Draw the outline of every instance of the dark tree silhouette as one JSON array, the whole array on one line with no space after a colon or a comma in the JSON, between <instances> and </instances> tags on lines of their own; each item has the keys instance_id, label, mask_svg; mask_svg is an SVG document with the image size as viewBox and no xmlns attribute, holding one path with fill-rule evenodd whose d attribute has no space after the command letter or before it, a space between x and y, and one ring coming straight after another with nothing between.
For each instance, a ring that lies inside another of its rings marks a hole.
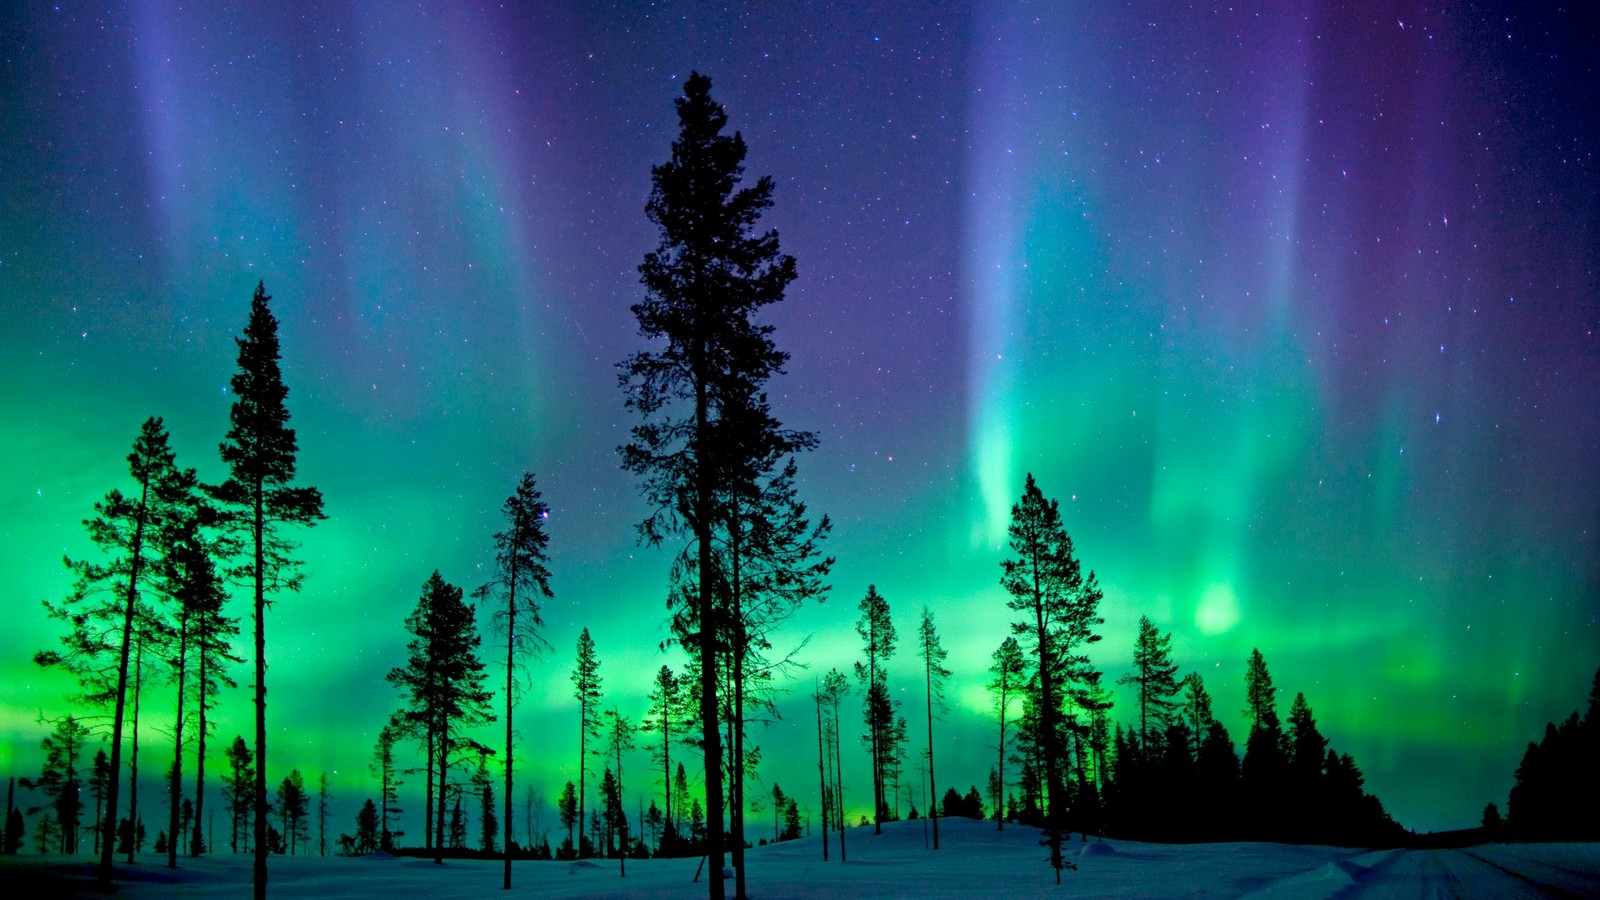
<instances>
[{"instance_id":1,"label":"dark tree silhouette","mask_svg":"<svg viewBox=\"0 0 1600 900\"><path fill-rule=\"evenodd\" d=\"M76 853L84 805L82 798L81 760L90 731L73 716L69 715L55 722L53 730L40 744L46 755L42 772L36 779L22 779L23 786L38 791L47 798L48 804L28 809L30 814L41 811L46 812L46 819L54 824L53 832L59 839L59 853ZM50 842L41 839L41 848Z\"/></svg>"},{"instance_id":2,"label":"dark tree silhouette","mask_svg":"<svg viewBox=\"0 0 1600 900\"><path fill-rule=\"evenodd\" d=\"M1008 606L1025 617L1012 625L1013 632L1031 642L1036 665L1038 725L1036 741L1044 769L1044 843L1051 848L1049 859L1059 883L1061 869L1077 867L1062 856L1067 798L1061 766L1066 756L1061 727L1063 680L1071 666L1082 663L1078 648L1100 639L1093 629L1104 622L1097 613L1101 594L1092 570L1085 578L1061 519L1057 501L1046 499L1029 473L1021 499L1013 508L1007 539L1015 558L1004 560L1001 583L1009 595Z\"/></svg>"},{"instance_id":3,"label":"dark tree silhouette","mask_svg":"<svg viewBox=\"0 0 1600 900\"><path fill-rule=\"evenodd\" d=\"M304 839L306 831L306 818L309 807L309 798L305 790L303 776L298 769L293 769L289 775L281 782L277 790L278 810L283 826L281 830L290 855L295 855L300 841Z\"/></svg>"},{"instance_id":4,"label":"dark tree silhouette","mask_svg":"<svg viewBox=\"0 0 1600 900\"><path fill-rule=\"evenodd\" d=\"M614 708L605 715L608 725L606 745L607 754L615 765L615 781L611 792L608 796L606 813L609 829L617 835L620 845L617 855L619 862L619 877L626 877L625 861L629 851L630 838L628 821L624 811L622 782L623 772L623 754L634 747L633 724Z\"/></svg>"},{"instance_id":5,"label":"dark tree silhouette","mask_svg":"<svg viewBox=\"0 0 1600 900\"><path fill-rule=\"evenodd\" d=\"M1133 656L1134 670L1120 679L1117 683L1134 686L1138 697L1139 711L1139 740L1141 749L1148 755L1160 750L1152 745L1152 726L1157 737L1164 734L1178 705L1179 684L1175 676L1179 667L1171 660L1171 633L1162 634L1147 616L1141 616Z\"/></svg>"},{"instance_id":6,"label":"dark tree silhouette","mask_svg":"<svg viewBox=\"0 0 1600 900\"><path fill-rule=\"evenodd\" d=\"M378 850L379 812L371 799L367 798L357 815L356 822L356 833L354 843L354 849L357 854L367 854Z\"/></svg>"},{"instance_id":7,"label":"dark tree silhouette","mask_svg":"<svg viewBox=\"0 0 1600 900\"><path fill-rule=\"evenodd\" d=\"M831 669L822 681L821 694L825 710L830 713L827 723L828 738L831 745L832 759L831 808L834 814L834 822L839 838L839 855L841 864L846 861L845 819L842 784L841 738L842 722L840 715L840 702L849 692L849 683L845 676L836 669Z\"/></svg>"},{"instance_id":8,"label":"dark tree silhouette","mask_svg":"<svg viewBox=\"0 0 1600 900\"><path fill-rule=\"evenodd\" d=\"M511 496L502 505L505 527L494 535L496 571L492 580L478 589L477 596L486 599L498 594L505 604L494 611L494 620L506 641L505 753L503 889L511 889L513 770L514 766L513 721L517 669L529 655L549 646L540 633L543 626L539 601L554 596L550 588L545 523L549 510L537 488L533 474L524 472Z\"/></svg>"},{"instance_id":9,"label":"dark tree silhouette","mask_svg":"<svg viewBox=\"0 0 1600 900\"><path fill-rule=\"evenodd\" d=\"M61 665L78 678L86 701L112 705L111 776L106 794L107 820L115 819L120 797L123 734L126 719L130 672L138 679L145 612L140 601L141 578L148 578L147 564L156 556L155 534L185 491L192 472L177 469L162 419L153 417L144 421L127 460L137 489L131 497L114 488L94 507L95 517L84 522L91 541L107 559L101 563L65 560L74 575L74 592L63 604L45 604L50 615L70 625L61 650L36 653L35 661L42 666ZM112 872L113 840L101 840L97 880L108 885ZM136 791L135 779L130 778L130 791Z\"/></svg>"},{"instance_id":10,"label":"dark tree silhouette","mask_svg":"<svg viewBox=\"0 0 1600 900\"><path fill-rule=\"evenodd\" d=\"M875 585L869 585L867 592L858 605L861 615L856 624L856 631L863 641L865 664L858 662L854 664L855 675L863 690L863 717L868 733L863 736L869 745L872 768L875 813L874 817L875 833L881 834L881 823L890 817L885 789L887 768L895 750L894 720L896 704L888 690L886 664L895 651L896 632L891 620L888 603L876 590Z\"/></svg>"},{"instance_id":11,"label":"dark tree silhouette","mask_svg":"<svg viewBox=\"0 0 1600 900\"><path fill-rule=\"evenodd\" d=\"M936 711L941 714L947 711L943 691L944 682L952 672L941 665L949 653L942 647L931 611L924 606L918 636L918 652L924 662L928 728L928 772L930 793L936 790L934 763L933 723ZM939 849L938 815L935 810L930 809L932 824L932 845L935 850Z\"/></svg>"},{"instance_id":12,"label":"dark tree silhouette","mask_svg":"<svg viewBox=\"0 0 1600 900\"><path fill-rule=\"evenodd\" d=\"M1244 836L1268 839L1281 835L1285 810L1284 784L1287 766L1287 752L1280 720L1276 711L1276 690L1260 650L1253 648L1246 674L1247 703L1244 713L1250 717L1251 726L1241 767L1241 778L1245 811L1249 821Z\"/></svg>"},{"instance_id":13,"label":"dark tree silhouette","mask_svg":"<svg viewBox=\"0 0 1600 900\"><path fill-rule=\"evenodd\" d=\"M577 645L575 666L571 678L574 688L574 698L579 702L580 722L580 761L576 816L579 832L576 850L578 858L585 855L583 827L585 822L586 796L586 778L588 771L589 741L600 737L600 709L602 677L599 672L599 662L594 643L586 626L580 634Z\"/></svg>"},{"instance_id":14,"label":"dark tree silhouette","mask_svg":"<svg viewBox=\"0 0 1600 900\"><path fill-rule=\"evenodd\" d=\"M575 858L577 854L576 847L574 843L574 827L579 823L578 812L578 801L574 784L569 780L564 786L562 793L558 801L558 811L561 823L566 828L568 833L563 858Z\"/></svg>"},{"instance_id":15,"label":"dark tree silhouette","mask_svg":"<svg viewBox=\"0 0 1600 900\"><path fill-rule=\"evenodd\" d=\"M268 829L266 696L265 615L268 595L280 591L298 592L303 578L290 554L295 547L284 535L285 525L313 525L323 518L321 493L314 487L293 487L298 449L295 431L288 427L287 388L281 376L277 321L270 310L263 283L257 283L243 337L237 338L239 371L231 378L230 387L235 399L230 412L230 428L220 448L221 461L230 468L229 478L212 490L212 495L229 509L229 520L244 547L244 562L232 574L248 582L253 590L255 669L255 856L253 878L255 900L266 900Z\"/></svg>"},{"instance_id":16,"label":"dark tree silhouette","mask_svg":"<svg viewBox=\"0 0 1600 900\"><path fill-rule=\"evenodd\" d=\"M387 852L394 849L394 838L403 836L404 832L390 828L391 821L403 812L398 803L398 788L403 784L396 769L394 747L399 738L400 730L396 723L391 721L380 730L369 772L378 779L380 790L377 845L374 849L381 849Z\"/></svg>"},{"instance_id":17,"label":"dark tree silhouette","mask_svg":"<svg viewBox=\"0 0 1600 900\"><path fill-rule=\"evenodd\" d=\"M406 630L412 634L406 667L391 670L387 679L406 692L407 706L401 717L415 726L429 746L433 815L435 864L443 863L445 821L451 757L463 731L495 720L487 708L492 695L484 688L484 666L478 655L480 640L471 608L463 602L461 589L447 583L436 570L424 585L416 608L406 621Z\"/></svg>"},{"instance_id":18,"label":"dark tree silhouette","mask_svg":"<svg viewBox=\"0 0 1600 900\"><path fill-rule=\"evenodd\" d=\"M1510 793L1506 826L1513 840L1600 840L1600 821L1593 812L1600 807L1600 772L1595 761L1600 758L1600 671L1597 671L1589 697L1589 706L1582 719L1576 710L1559 725L1548 723L1541 741L1529 744L1515 775L1515 784Z\"/></svg>"},{"instance_id":19,"label":"dark tree silhouette","mask_svg":"<svg viewBox=\"0 0 1600 900\"><path fill-rule=\"evenodd\" d=\"M674 849L678 838L673 793L671 761L671 749L675 734L681 737L692 724L682 682L668 665L662 665L659 670L649 693L650 706L640 727L641 731L658 733L661 737L658 755L662 763L662 784L664 793L663 828L660 840L659 851L662 856L670 855Z\"/></svg>"},{"instance_id":20,"label":"dark tree silhouette","mask_svg":"<svg viewBox=\"0 0 1600 900\"><path fill-rule=\"evenodd\" d=\"M223 777L224 795L231 818L232 832L231 852L238 854L241 824L248 824L249 816L254 809L253 790L255 772L252 752L242 736L237 736L225 753L230 770Z\"/></svg>"},{"instance_id":21,"label":"dark tree silhouette","mask_svg":"<svg viewBox=\"0 0 1600 900\"><path fill-rule=\"evenodd\" d=\"M993 654L990 671L994 677L987 687L994 693L994 705L998 721L998 762L995 771L994 807L996 812L997 830L1002 830L1006 817L1003 807L1006 794L1005 765L1008 750L1007 717L1009 709L1026 685L1026 662L1019 644L1014 636L1007 636Z\"/></svg>"},{"instance_id":22,"label":"dark tree silhouette","mask_svg":"<svg viewBox=\"0 0 1600 900\"><path fill-rule=\"evenodd\" d=\"M719 727L717 638L726 632L719 620L713 529L725 519L718 493L750 460L737 457L750 449L714 433L730 398L749 399L785 362L771 340L772 326L755 324L752 314L780 299L795 274L793 259L779 252L776 232L755 233L756 221L771 204L771 178L740 188L746 149L741 136L722 134L727 115L710 96L711 79L693 72L677 102L680 130L669 161L654 168L646 215L659 228L660 242L639 267L647 298L632 307L643 338L666 342L662 348L637 352L622 363L620 381L628 393L627 405L646 420L633 428L633 442L622 448L624 468L643 477L642 491L655 510L640 526L641 539L656 545L670 535L691 534L698 587L688 594L697 605L697 631L689 637L698 647L701 733L708 807L707 852L714 872L724 861L722 751ZM720 900L725 891L721 878L708 879L710 897Z\"/></svg>"}]
</instances>

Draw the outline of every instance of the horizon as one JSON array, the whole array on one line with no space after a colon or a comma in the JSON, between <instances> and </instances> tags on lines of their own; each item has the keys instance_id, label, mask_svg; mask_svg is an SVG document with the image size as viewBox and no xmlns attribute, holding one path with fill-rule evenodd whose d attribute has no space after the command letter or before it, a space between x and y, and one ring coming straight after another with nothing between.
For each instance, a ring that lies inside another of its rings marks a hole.
<instances>
[{"instance_id":1,"label":"horizon","mask_svg":"<svg viewBox=\"0 0 1600 900\"><path fill-rule=\"evenodd\" d=\"M15 423L0 452L0 566L15 574L13 624L0 645L0 772L36 776L46 717L70 712L71 678L30 661L60 638L38 602L68 593L63 557L92 555L81 521L110 488L128 486L124 457L146 416L164 417L180 464L218 482L235 348L258 279L275 298L301 483L322 489L329 520L297 534L307 584L268 613L270 781L327 771L348 829L380 727L400 698L383 676L404 662L404 624L430 571L469 591L483 581L501 502L528 469L549 501L553 598L517 750L549 805L575 771L577 717L568 677L580 628L595 636L607 701L638 717L654 670L683 656L664 649L668 550L636 546L633 527L648 511L614 454L632 424L613 367L642 344L627 308L643 296L635 268L656 239L643 211L652 166L666 160L684 77L701 70L750 148L745 179L773 176L776 204L765 216L801 275L766 319L791 362L769 387L777 417L822 439L799 459L799 498L834 521L830 599L802 610L774 642L809 664L764 732L762 776L815 808L809 678L859 659L855 604L873 583L890 603L902 646L888 667L919 752L920 673L908 639L927 604L950 652L949 714L939 728L939 788L983 786L993 754L986 667L1010 620L999 581L1006 518L1031 471L1107 593L1093 662L1112 681L1129 669L1140 615L1171 634L1180 673L1199 671L1242 753L1245 659L1260 647L1286 707L1303 691L1333 749L1352 754L1387 811L1418 833L1468 827L1506 796L1525 745L1582 705L1600 657L1600 366L1594 130L1583 29L1561 12L1358 14L1339 5L1271 16L1232 11L1038 13L978 5L935 16L744 10L725 23L691 3L682 19L552 6L472 13L435 3L402 20L379 8L307 11L301 19L145 4L92 17L40 7L11 11L1 154L0 301L6 314L0 391ZM217 713L211 761L251 717L248 657ZM141 757L160 768L164 688L147 691ZM846 801L870 811L867 751L846 742ZM643 748L627 764L630 799L649 770ZM1129 689L1114 685L1113 721L1129 722Z\"/></svg>"}]
</instances>

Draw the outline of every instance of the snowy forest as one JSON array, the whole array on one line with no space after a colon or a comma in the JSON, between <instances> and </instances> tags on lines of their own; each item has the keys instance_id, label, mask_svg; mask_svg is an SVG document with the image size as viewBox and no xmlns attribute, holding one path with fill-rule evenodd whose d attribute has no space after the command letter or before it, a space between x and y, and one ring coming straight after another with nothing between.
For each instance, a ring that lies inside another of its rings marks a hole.
<instances>
[{"instance_id":1,"label":"snowy forest","mask_svg":"<svg viewBox=\"0 0 1600 900\"><path fill-rule=\"evenodd\" d=\"M645 298L632 307L642 347L616 364L632 429L617 455L649 511L636 525L639 544L660 554L669 628L657 638L680 662L652 672L612 670L586 627L574 644L554 645L542 614L555 592L548 547L562 540L534 472L507 473L500 531L480 537L493 550L494 569L456 583L434 569L405 618L407 654L389 665L394 714L373 727L369 783L354 821L329 817L329 776L274 748L269 688L274 606L302 602L299 551L325 517L322 492L297 480L298 446L272 298L257 284L240 337L228 428L215 459L197 471L175 457L162 417L145 420L127 457L129 478L86 511L84 543L66 561L74 589L44 604L61 644L37 650L35 663L71 673L81 690L44 714L43 771L11 774L4 834L5 852L92 857L99 880L113 882L157 853L171 869L208 854L249 855L256 898L266 897L274 856L386 855L499 861L501 887L536 876L513 860L610 860L625 879L629 860L701 859L710 897L745 897L757 847L805 840L814 859L843 863L892 823L920 822L932 853L957 819L1037 835L1056 884L1071 876L1087 842L1269 842L1379 849L1419 844L1366 788L1359 763L1321 731L1306 692L1276 685L1260 650L1243 660L1245 697L1218 697L1174 655L1173 636L1143 616L1120 669L1097 669L1087 651L1103 639L1102 592L1091 560L1080 559L1057 500L1028 474L1012 505L1004 554L996 558L991 667L953 672L934 612L905 608L867 585L856 606L859 656L849 671L812 669L803 635L781 636L797 610L832 594L829 517L807 507L799 473L819 436L777 420L769 399L790 360L766 314L797 275L762 216L774 204L771 178L745 179L745 144L699 74L684 82L671 158L653 169L647 215L660 239L638 267ZM1600 673L1587 708L1529 745L1503 818L1493 801L1470 840L1600 840L1594 759L1600 758ZM980 683L990 696L993 764L986 771L943 768L940 731L952 685ZM777 696L804 695L814 715L815 771L767 771L762 747ZM567 736L517 730L535 669L566 671L579 712ZM560 785L518 782L518 760L569 753L577 777ZM251 698L254 733L218 734L207 712L238 691ZM627 709L608 699L607 685L648 681L649 708ZM169 735L174 755L140 758L140 729ZM1248 727L1233 735L1217 713L1239 706ZM559 824L533 821L546 796L556 796ZM140 796L141 767L165 789ZM1114 703L1113 682L1132 702Z\"/></svg>"}]
</instances>

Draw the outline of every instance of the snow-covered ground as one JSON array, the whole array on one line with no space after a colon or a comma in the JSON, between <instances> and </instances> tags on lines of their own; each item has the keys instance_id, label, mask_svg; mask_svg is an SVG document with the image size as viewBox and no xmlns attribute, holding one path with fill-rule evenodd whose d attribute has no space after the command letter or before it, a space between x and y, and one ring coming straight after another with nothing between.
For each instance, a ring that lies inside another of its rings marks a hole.
<instances>
[{"instance_id":1,"label":"snow-covered ground","mask_svg":"<svg viewBox=\"0 0 1600 900\"><path fill-rule=\"evenodd\" d=\"M1266 844L1167 845L1112 841L1070 844L1070 857L1080 869L1064 872L1058 889L1035 831L964 820L940 820L941 850L924 850L924 822L896 822L876 837L870 828L851 828L846 835L848 863L838 862L836 837L829 863L820 860L820 837L749 850L748 893L755 900L783 898L970 897L1280 897L1284 898L1600 896L1600 844L1492 845L1465 850L1373 851ZM692 881L699 860L628 861L626 879L618 877L616 861L517 862L512 892L501 892L501 862L448 860L443 866L412 858L274 857L270 862L270 894L299 900L521 897L548 898L698 898L706 896L706 883ZM121 898L235 898L248 895L250 858L225 854L181 862L180 870L166 870L164 858L150 854L133 866L119 865ZM0 861L0 893L11 896L89 896L89 862L23 856Z\"/></svg>"}]
</instances>

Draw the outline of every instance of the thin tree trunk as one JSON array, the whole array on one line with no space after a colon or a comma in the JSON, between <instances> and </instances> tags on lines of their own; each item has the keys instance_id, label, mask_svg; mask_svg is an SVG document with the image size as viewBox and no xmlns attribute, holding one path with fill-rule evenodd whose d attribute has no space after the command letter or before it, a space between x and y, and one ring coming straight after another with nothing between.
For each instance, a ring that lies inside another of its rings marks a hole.
<instances>
[{"instance_id":1,"label":"thin tree trunk","mask_svg":"<svg viewBox=\"0 0 1600 900\"><path fill-rule=\"evenodd\" d=\"M516 592L517 573L514 560L508 580L507 657L506 710L505 792L504 797L504 843L503 890L510 890L512 883L512 814L513 790L513 703L514 671Z\"/></svg>"},{"instance_id":2,"label":"thin tree trunk","mask_svg":"<svg viewBox=\"0 0 1600 900\"><path fill-rule=\"evenodd\" d=\"M713 474L708 468L711 444L705 337L700 326L694 349L696 442L694 531L698 545L699 589L697 600L700 616L700 708L704 756L706 803L706 857L711 866L708 888L710 900L723 900L726 888L721 874L724 863L722 756L721 736L717 727L716 638L718 625L713 594L711 516L713 508Z\"/></svg>"},{"instance_id":3,"label":"thin tree trunk","mask_svg":"<svg viewBox=\"0 0 1600 900\"><path fill-rule=\"evenodd\" d=\"M133 622L137 599L137 587L142 561L143 539L148 513L148 477L141 482L141 493L130 555L130 568L124 608L114 712L109 781L106 804L108 812L102 823L105 839L101 842L97 879L103 885L109 885L113 862L121 767L121 753L130 652L133 636Z\"/></svg>"},{"instance_id":4,"label":"thin tree trunk","mask_svg":"<svg viewBox=\"0 0 1600 900\"><path fill-rule=\"evenodd\" d=\"M177 706L174 730L174 757L169 786L168 868L177 868L177 859L180 836L179 816L181 801L181 770L186 668L188 641L188 609L180 609L177 686Z\"/></svg>"},{"instance_id":5,"label":"thin tree trunk","mask_svg":"<svg viewBox=\"0 0 1600 900\"><path fill-rule=\"evenodd\" d=\"M268 836L266 700L264 619L265 611L264 532L265 523L264 485L259 478L253 486L254 591L255 653L255 712L256 768L254 783L254 835L253 892L254 900L266 900L268 874L267 855L270 850Z\"/></svg>"},{"instance_id":6,"label":"thin tree trunk","mask_svg":"<svg viewBox=\"0 0 1600 900\"><path fill-rule=\"evenodd\" d=\"M842 785L842 766L840 746L840 738L841 722L839 716L838 699L835 695L834 706L834 729L833 740L836 801L835 814L839 829L840 863L847 862L845 833L848 823L844 809Z\"/></svg>"},{"instance_id":7,"label":"thin tree trunk","mask_svg":"<svg viewBox=\"0 0 1600 900\"><path fill-rule=\"evenodd\" d=\"M194 825L190 841L190 852L192 856L199 856L202 848L201 834L204 808L205 758L207 731L207 680L208 676L207 643L207 619L201 616L199 646L200 650L198 696L199 702L196 765L196 792ZM208 845L204 848L209 851Z\"/></svg>"},{"instance_id":8,"label":"thin tree trunk","mask_svg":"<svg viewBox=\"0 0 1600 900\"><path fill-rule=\"evenodd\" d=\"M828 788L824 762L823 725L821 706L820 686L818 686L814 695L816 711L818 735L820 797L822 798L821 813L822 859L827 862L829 858L828 835Z\"/></svg>"},{"instance_id":9,"label":"thin tree trunk","mask_svg":"<svg viewBox=\"0 0 1600 900\"><path fill-rule=\"evenodd\" d=\"M137 805L138 790L139 721L142 687L142 655L144 636L143 629L138 629L135 639L134 682L133 687L132 736L130 767L130 840L127 860L131 865L139 845Z\"/></svg>"},{"instance_id":10,"label":"thin tree trunk","mask_svg":"<svg viewBox=\"0 0 1600 900\"><path fill-rule=\"evenodd\" d=\"M997 831L1002 831L1006 815L1005 805L1006 799L1004 770L1005 766L1006 732L1006 709L1008 698L1003 682L1006 677L1004 664L1002 664L999 722L999 736L997 774L998 793L996 798L997 812Z\"/></svg>"},{"instance_id":11,"label":"thin tree trunk","mask_svg":"<svg viewBox=\"0 0 1600 900\"><path fill-rule=\"evenodd\" d=\"M938 815L936 807L937 795L936 778L934 772L933 714L931 687L931 677L932 659L931 648L925 645L925 685L927 697L928 743L928 772L930 789L936 798L935 807L930 809L933 845L934 850L939 849Z\"/></svg>"},{"instance_id":12,"label":"thin tree trunk","mask_svg":"<svg viewBox=\"0 0 1600 900\"><path fill-rule=\"evenodd\" d=\"M449 740L447 736L447 727L442 725L439 729L437 754L438 760L438 801L435 808L436 828L434 839L435 865L442 865L443 859L445 810L447 799L447 782Z\"/></svg>"}]
</instances>

